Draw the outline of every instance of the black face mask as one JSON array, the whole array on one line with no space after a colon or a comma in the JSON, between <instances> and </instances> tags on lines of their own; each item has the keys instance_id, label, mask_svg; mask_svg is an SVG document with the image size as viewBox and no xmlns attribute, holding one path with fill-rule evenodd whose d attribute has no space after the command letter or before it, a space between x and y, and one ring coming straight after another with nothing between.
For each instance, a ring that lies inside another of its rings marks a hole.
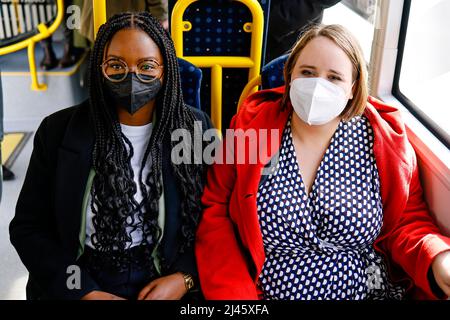
<instances>
[{"instance_id":1,"label":"black face mask","mask_svg":"<svg viewBox=\"0 0 450 320\"><path fill-rule=\"evenodd\" d=\"M105 79L105 86L108 93L117 104L127 110L131 114L133 114L151 100L155 99L162 86L160 79L156 79L149 83L145 83L139 80L135 73L129 73L123 81L119 82L113 82ZM142 77L150 79L153 77L140 75ZM118 78L120 78L119 74Z\"/></svg>"}]
</instances>

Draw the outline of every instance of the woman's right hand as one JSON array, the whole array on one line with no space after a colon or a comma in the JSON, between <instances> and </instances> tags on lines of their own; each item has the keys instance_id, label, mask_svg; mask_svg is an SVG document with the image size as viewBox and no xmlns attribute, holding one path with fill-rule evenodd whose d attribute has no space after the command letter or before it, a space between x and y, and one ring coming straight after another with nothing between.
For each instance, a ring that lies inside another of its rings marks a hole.
<instances>
[{"instance_id":1,"label":"woman's right hand","mask_svg":"<svg viewBox=\"0 0 450 320\"><path fill-rule=\"evenodd\" d=\"M102 291L91 291L91 292L82 297L81 300L125 300L127 299Z\"/></svg>"}]
</instances>

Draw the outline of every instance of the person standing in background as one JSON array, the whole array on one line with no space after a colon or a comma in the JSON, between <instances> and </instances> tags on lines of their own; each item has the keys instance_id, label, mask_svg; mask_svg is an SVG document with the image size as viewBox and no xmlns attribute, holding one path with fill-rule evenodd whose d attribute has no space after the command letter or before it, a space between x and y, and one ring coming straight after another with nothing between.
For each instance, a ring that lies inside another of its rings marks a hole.
<instances>
[{"instance_id":1,"label":"person standing in background","mask_svg":"<svg viewBox=\"0 0 450 320\"><path fill-rule=\"evenodd\" d=\"M320 24L322 20L324 10L340 2L340 0L272 0L271 2L266 51L266 63L288 52L288 51L298 39L299 35L304 28L312 24Z\"/></svg>"},{"instance_id":2,"label":"person standing in background","mask_svg":"<svg viewBox=\"0 0 450 320\"><path fill-rule=\"evenodd\" d=\"M146 0L147 8L148 11L154 16L159 19L165 30L168 30L169 25L168 24L168 0Z\"/></svg>"},{"instance_id":3,"label":"person standing in background","mask_svg":"<svg viewBox=\"0 0 450 320\"><path fill-rule=\"evenodd\" d=\"M166 31L168 28L168 0L132 0L128 1L110 0L107 3L106 14L107 12L107 19L117 13L147 11L151 13L162 25ZM80 33L92 43L95 42L93 20L93 12L92 1L84 1L81 16L81 26Z\"/></svg>"},{"instance_id":4,"label":"person standing in background","mask_svg":"<svg viewBox=\"0 0 450 320\"><path fill-rule=\"evenodd\" d=\"M62 58L58 59L55 53L53 46L53 38L51 35L40 42L44 52L44 55L40 63L41 68L44 70L50 70L56 68L56 67L65 68L69 67L75 64L83 53L85 48L81 48L74 45L74 36L75 30L68 25L67 21L72 13L68 8L73 5L78 5L79 1L70 1L66 0L64 3L63 36L64 34L64 52Z\"/></svg>"}]
</instances>

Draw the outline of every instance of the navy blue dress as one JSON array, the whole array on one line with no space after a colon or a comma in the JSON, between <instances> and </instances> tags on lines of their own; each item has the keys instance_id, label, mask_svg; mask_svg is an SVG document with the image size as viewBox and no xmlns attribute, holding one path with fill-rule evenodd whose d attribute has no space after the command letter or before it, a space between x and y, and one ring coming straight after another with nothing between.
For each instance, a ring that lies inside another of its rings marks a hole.
<instances>
[{"instance_id":1,"label":"navy blue dress","mask_svg":"<svg viewBox=\"0 0 450 320\"><path fill-rule=\"evenodd\" d=\"M292 139L290 118L286 125L283 134L278 163L267 179L263 179L259 187L257 198L258 212L266 258L259 280L265 299L395 299L401 299L404 294L404 289L390 282L384 260L373 248L374 242L380 232L383 221L383 214L378 173L373 151L373 133L367 118L357 116L346 122L340 122L320 163L310 194L308 196L300 172Z\"/></svg>"}]
</instances>

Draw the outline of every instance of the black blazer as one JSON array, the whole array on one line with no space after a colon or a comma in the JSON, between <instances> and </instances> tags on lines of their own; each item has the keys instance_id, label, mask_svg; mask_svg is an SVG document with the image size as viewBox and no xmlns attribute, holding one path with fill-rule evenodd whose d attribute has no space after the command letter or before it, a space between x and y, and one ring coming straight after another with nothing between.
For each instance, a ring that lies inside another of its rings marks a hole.
<instances>
[{"instance_id":1,"label":"black blazer","mask_svg":"<svg viewBox=\"0 0 450 320\"><path fill-rule=\"evenodd\" d=\"M59 111L45 118L40 125L35 135L34 146L26 176L16 207L15 216L10 225L10 238L20 257L30 274L27 286L27 298L32 299L41 298L78 299L90 291L98 288L86 270L81 267L81 289L68 289L66 282L73 271L69 272L67 268L72 265L77 265L76 258L79 246L79 236L81 221L82 202L91 165L94 137L93 124L89 112L89 104L87 100L82 104ZM161 244L161 253L168 266L162 273L169 274L179 271L197 275L195 258L193 247L181 254L177 252L181 242L180 233L181 216L180 211L180 201L176 183L170 163L170 145L165 142L163 150L162 172L164 184L165 210L165 221L164 234ZM202 121L203 129L208 129L212 127L209 117L201 111L191 108L197 119Z\"/></svg>"}]
</instances>

